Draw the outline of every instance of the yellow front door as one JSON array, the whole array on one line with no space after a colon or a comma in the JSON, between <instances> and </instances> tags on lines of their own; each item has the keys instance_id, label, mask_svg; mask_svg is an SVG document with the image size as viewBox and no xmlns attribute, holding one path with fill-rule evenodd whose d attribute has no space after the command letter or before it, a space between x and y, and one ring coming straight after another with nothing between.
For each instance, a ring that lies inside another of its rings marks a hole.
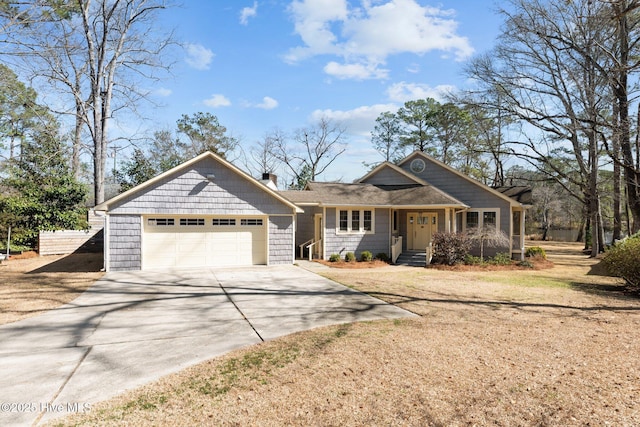
<instances>
[{"instance_id":1,"label":"yellow front door","mask_svg":"<svg viewBox=\"0 0 640 427\"><path fill-rule=\"evenodd\" d=\"M433 235L437 230L437 213L417 212L407 214L407 226L408 236L407 248L411 250L425 250L431 241Z\"/></svg>"}]
</instances>

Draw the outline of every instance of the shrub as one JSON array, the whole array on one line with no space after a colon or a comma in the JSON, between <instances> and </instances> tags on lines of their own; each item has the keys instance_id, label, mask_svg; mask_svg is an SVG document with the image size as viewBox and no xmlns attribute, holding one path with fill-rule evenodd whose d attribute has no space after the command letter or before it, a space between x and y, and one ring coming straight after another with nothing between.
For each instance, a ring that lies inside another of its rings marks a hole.
<instances>
[{"instance_id":1,"label":"shrub","mask_svg":"<svg viewBox=\"0 0 640 427\"><path fill-rule=\"evenodd\" d=\"M433 235L433 262L442 264L451 265L464 262L469 250L471 246L470 240L463 234L459 233L438 232Z\"/></svg>"},{"instance_id":2,"label":"shrub","mask_svg":"<svg viewBox=\"0 0 640 427\"><path fill-rule=\"evenodd\" d=\"M376 255L375 259L388 263L390 262L390 260L389 256L385 253L381 252Z\"/></svg>"},{"instance_id":3,"label":"shrub","mask_svg":"<svg viewBox=\"0 0 640 427\"><path fill-rule=\"evenodd\" d=\"M640 287L640 237L633 237L624 240L615 246L609 251L605 255L602 262L605 267L610 274L623 278L629 286Z\"/></svg>"},{"instance_id":4,"label":"shrub","mask_svg":"<svg viewBox=\"0 0 640 427\"><path fill-rule=\"evenodd\" d=\"M534 267L533 262L532 264L529 260L518 261L517 265L521 267L532 268Z\"/></svg>"},{"instance_id":5,"label":"shrub","mask_svg":"<svg viewBox=\"0 0 640 427\"><path fill-rule=\"evenodd\" d=\"M356 257L354 253L352 252L347 252L345 255L345 261L348 262L354 262L356 261Z\"/></svg>"},{"instance_id":6,"label":"shrub","mask_svg":"<svg viewBox=\"0 0 640 427\"><path fill-rule=\"evenodd\" d=\"M363 251L361 254L360 260L363 262L368 262L372 261L373 257L373 254L369 251Z\"/></svg>"},{"instance_id":7,"label":"shrub","mask_svg":"<svg viewBox=\"0 0 640 427\"><path fill-rule=\"evenodd\" d=\"M488 261L488 262L493 265L500 265L502 266L507 265L511 265L512 261L511 257L509 253L498 253L493 257Z\"/></svg>"},{"instance_id":8,"label":"shrub","mask_svg":"<svg viewBox=\"0 0 640 427\"><path fill-rule=\"evenodd\" d=\"M335 253L330 255L329 260L331 262L339 262L341 259L339 254L335 254Z\"/></svg>"},{"instance_id":9,"label":"shrub","mask_svg":"<svg viewBox=\"0 0 640 427\"><path fill-rule=\"evenodd\" d=\"M544 249L538 246L533 246L535 247L530 247L526 249L525 254L526 257L539 257L543 259L546 259L546 253Z\"/></svg>"},{"instance_id":10,"label":"shrub","mask_svg":"<svg viewBox=\"0 0 640 427\"><path fill-rule=\"evenodd\" d=\"M464 259L464 264L469 265L481 265L483 264L483 260L479 257L474 256L469 254L467 254Z\"/></svg>"}]
</instances>

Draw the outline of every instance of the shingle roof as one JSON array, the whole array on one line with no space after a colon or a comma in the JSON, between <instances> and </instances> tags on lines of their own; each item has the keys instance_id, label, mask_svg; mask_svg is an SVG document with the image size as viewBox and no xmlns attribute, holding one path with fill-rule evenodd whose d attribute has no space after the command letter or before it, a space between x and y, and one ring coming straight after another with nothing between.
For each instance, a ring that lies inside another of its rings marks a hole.
<instances>
[{"instance_id":1,"label":"shingle roof","mask_svg":"<svg viewBox=\"0 0 640 427\"><path fill-rule=\"evenodd\" d=\"M453 197L430 185L423 186L418 184L414 185L387 186L357 183L350 184L346 183L331 183L309 182L305 191L284 191L280 192L284 197L295 203L317 203L325 205L384 206L413 206L430 205L467 206Z\"/></svg>"},{"instance_id":2,"label":"shingle roof","mask_svg":"<svg viewBox=\"0 0 640 427\"><path fill-rule=\"evenodd\" d=\"M507 196L525 205L532 205L532 191L531 187L523 186L495 186L494 189Z\"/></svg>"}]
</instances>

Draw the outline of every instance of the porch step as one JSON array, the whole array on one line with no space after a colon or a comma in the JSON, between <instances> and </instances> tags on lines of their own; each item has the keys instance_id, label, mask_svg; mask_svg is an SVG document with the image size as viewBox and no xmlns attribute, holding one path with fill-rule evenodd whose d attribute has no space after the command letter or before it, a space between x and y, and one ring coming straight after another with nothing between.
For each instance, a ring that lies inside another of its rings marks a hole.
<instances>
[{"instance_id":1,"label":"porch step","mask_svg":"<svg viewBox=\"0 0 640 427\"><path fill-rule=\"evenodd\" d=\"M426 251L405 251L397 258L395 265L402 265L420 267L426 267Z\"/></svg>"}]
</instances>

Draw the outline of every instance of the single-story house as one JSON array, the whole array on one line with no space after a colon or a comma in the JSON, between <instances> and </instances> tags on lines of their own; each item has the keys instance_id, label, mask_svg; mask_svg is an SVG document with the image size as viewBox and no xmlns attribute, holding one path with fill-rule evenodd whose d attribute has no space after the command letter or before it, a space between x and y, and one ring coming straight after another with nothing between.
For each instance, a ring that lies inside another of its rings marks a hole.
<instances>
[{"instance_id":1,"label":"single-story house","mask_svg":"<svg viewBox=\"0 0 640 427\"><path fill-rule=\"evenodd\" d=\"M383 253L395 259L402 251L425 250L436 231L463 231L473 227L490 226L499 228L512 240L512 246L504 248L494 248L486 253L508 252L514 257L523 256L525 211L528 203L527 189L502 188L493 189L420 152L413 153L397 164L384 162L353 184L310 182L303 191L277 191L271 182L264 184L213 153L207 152L96 206L95 210L105 213L104 249L106 271L187 267L292 264L297 255L326 259L332 254L361 253L366 250L374 254Z\"/></svg>"},{"instance_id":2,"label":"single-story house","mask_svg":"<svg viewBox=\"0 0 640 427\"><path fill-rule=\"evenodd\" d=\"M445 164L417 150L397 164L384 162L354 183L335 183L309 182L304 191L282 191L283 195L305 211L297 215L296 245L301 249L299 255L327 259L334 253L343 256L347 252L354 252L358 257L365 250L373 254L384 253L394 261L402 252L413 251L425 252L435 232L458 232L480 227L497 227L513 242L510 246L488 248L484 254L491 256L499 252L508 253L514 258L522 258L524 254L525 221L526 209L530 203L531 190L525 187L511 187L491 188L465 175Z\"/></svg>"}]
</instances>

